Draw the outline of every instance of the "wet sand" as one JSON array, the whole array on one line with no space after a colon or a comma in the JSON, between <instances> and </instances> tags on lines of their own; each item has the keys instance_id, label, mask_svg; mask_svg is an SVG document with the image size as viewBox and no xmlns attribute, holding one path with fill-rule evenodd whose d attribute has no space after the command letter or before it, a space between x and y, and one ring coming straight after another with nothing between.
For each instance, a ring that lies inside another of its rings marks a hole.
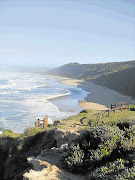
<instances>
[{"instance_id":1,"label":"wet sand","mask_svg":"<svg viewBox=\"0 0 135 180\"><path fill-rule=\"evenodd\" d=\"M80 101L79 104L79 106L85 108L85 109L98 110L107 110L108 108L104 105L103 105L96 103L84 101Z\"/></svg>"},{"instance_id":2,"label":"wet sand","mask_svg":"<svg viewBox=\"0 0 135 180\"><path fill-rule=\"evenodd\" d=\"M104 110L110 108L111 104L115 104L117 102L128 102L130 104L135 104L135 99L134 99L131 97L123 95L115 91L99 85L97 85L93 83L87 81L83 81L74 79L66 78L66 79L61 81L61 83L69 85L73 85L79 87L77 88L81 88L89 93L85 99L85 101L79 101L79 106L80 106L86 109L97 110Z\"/></svg>"}]
</instances>

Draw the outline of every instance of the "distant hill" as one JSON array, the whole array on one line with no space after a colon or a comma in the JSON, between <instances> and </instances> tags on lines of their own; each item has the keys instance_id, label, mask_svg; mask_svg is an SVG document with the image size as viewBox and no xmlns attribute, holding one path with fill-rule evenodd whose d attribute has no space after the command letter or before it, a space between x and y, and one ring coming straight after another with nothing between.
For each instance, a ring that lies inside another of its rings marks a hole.
<instances>
[{"instance_id":1,"label":"distant hill","mask_svg":"<svg viewBox=\"0 0 135 180\"><path fill-rule=\"evenodd\" d=\"M89 81L91 81L97 84L102 85L126 95L135 97L135 60L131 60L133 61L119 62L106 63L94 64L82 64L76 63L78 62L66 64L53 70L49 71L49 74L66 77L72 78L83 79Z\"/></svg>"},{"instance_id":2,"label":"distant hill","mask_svg":"<svg viewBox=\"0 0 135 180\"><path fill-rule=\"evenodd\" d=\"M87 80L91 79L95 79L102 76L103 75L107 75L111 73L116 72L133 67L135 67L135 61L128 61L126 62L115 62L109 63L91 64L86 64L72 63L66 64L62 66L52 70L48 73L55 75L69 77L73 78L77 78L82 79L80 78Z\"/></svg>"},{"instance_id":3,"label":"distant hill","mask_svg":"<svg viewBox=\"0 0 135 180\"><path fill-rule=\"evenodd\" d=\"M127 69L112 73L108 75L105 75L93 80L93 82L100 85L105 86L109 88L117 91L122 93L123 94L130 96L131 96L135 97L135 67L131 68L127 68Z\"/></svg>"}]
</instances>

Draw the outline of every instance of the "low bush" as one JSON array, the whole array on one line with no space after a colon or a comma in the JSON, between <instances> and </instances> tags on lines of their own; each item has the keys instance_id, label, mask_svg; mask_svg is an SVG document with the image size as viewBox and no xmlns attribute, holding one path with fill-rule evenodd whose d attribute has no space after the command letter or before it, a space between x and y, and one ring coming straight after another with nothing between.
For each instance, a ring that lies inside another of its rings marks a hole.
<instances>
[{"instance_id":1,"label":"low bush","mask_svg":"<svg viewBox=\"0 0 135 180\"><path fill-rule=\"evenodd\" d=\"M125 160L120 158L113 162L109 163L108 163L105 165L100 167L93 171L89 173L88 179L91 180L128 180L126 179L134 180L135 178L135 165L132 166L134 167L128 167L128 163L130 162L126 161Z\"/></svg>"},{"instance_id":2,"label":"low bush","mask_svg":"<svg viewBox=\"0 0 135 180\"><path fill-rule=\"evenodd\" d=\"M117 123L117 126L120 128L118 129L125 130L125 128L129 128L129 123L127 122L119 122L121 123Z\"/></svg>"},{"instance_id":3,"label":"low bush","mask_svg":"<svg viewBox=\"0 0 135 180\"><path fill-rule=\"evenodd\" d=\"M88 122L88 126L92 127L96 127L98 122L97 119L90 119Z\"/></svg>"},{"instance_id":4,"label":"low bush","mask_svg":"<svg viewBox=\"0 0 135 180\"><path fill-rule=\"evenodd\" d=\"M130 103L130 108L135 108L135 105L131 104Z\"/></svg>"},{"instance_id":5,"label":"low bush","mask_svg":"<svg viewBox=\"0 0 135 180\"><path fill-rule=\"evenodd\" d=\"M94 128L81 134L80 137L70 144L69 144L67 149L65 152L63 157L65 166L71 171L76 172L88 172L93 170L98 167L103 166L108 162L111 161L116 161L118 157L119 158L125 158L126 160L127 155L129 152L133 152L135 149L135 126L131 126L127 128L123 129L119 129L119 127L114 128L112 127L103 126L101 127Z\"/></svg>"}]
</instances>

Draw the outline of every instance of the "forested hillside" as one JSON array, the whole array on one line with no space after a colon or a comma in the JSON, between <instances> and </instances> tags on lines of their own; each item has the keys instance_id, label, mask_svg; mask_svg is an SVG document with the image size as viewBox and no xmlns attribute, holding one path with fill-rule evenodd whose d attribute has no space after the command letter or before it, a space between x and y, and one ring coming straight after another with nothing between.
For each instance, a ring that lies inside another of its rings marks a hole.
<instances>
[{"instance_id":1,"label":"forested hillside","mask_svg":"<svg viewBox=\"0 0 135 180\"><path fill-rule=\"evenodd\" d=\"M126 95L135 97L135 60L132 61L120 62L105 63L95 64L87 64L71 63L67 64L55 69L52 70L48 73L54 75L67 77L72 78L83 79L89 81L91 81L97 84L102 85Z\"/></svg>"}]
</instances>

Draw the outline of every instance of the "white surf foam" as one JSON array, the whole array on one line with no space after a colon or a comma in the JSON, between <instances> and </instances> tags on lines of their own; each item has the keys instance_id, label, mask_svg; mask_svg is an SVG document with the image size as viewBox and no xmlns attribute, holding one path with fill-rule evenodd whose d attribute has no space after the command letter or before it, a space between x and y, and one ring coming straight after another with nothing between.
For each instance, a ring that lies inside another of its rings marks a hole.
<instances>
[{"instance_id":1,"label":"white surf foam","mask_svg":"<svg viewBox=\"0 0 135 180\"><path fill-rule=\"evenodd\" d=\"M14 88L16 85L16 83L10 80L9 79L8 84L2 85L0 85L0 89L5 89Z\"/></svg>"},{"instance_id":2,"label":"white surf foam","mask_svg":"<svg viewBox=\"0 0 135 180\"><path fill-rule=\"evenodd\" d=\"M11 89L26 90L31 91L29 90L35 89L39 87L44 87L46 86L45 82L45 78L44 77L40 77L40 75L31 74L25 73L16 73L10 72L12 73L7 73L0 77L1 80L7 80L8 83L3 85L0 85L0 89ZM39 83L40 81L40 85Z\"/></svg>"},{"instance_id":3,"label":"white surf foam","mask_svg":"<svg viewBox=\"0 0 135 180\"><path fill-rule=\"evenodd\" d=\"M16 94L20 92L18 91L3 91L5 92L0 92L1 95L8 94Z\"/></svg>"},{"instance_id":4,"label":"white surf foam","mask_svg":"<svg viewBox=\"0 0 135 180\"><path fill-rule=\"evenodd\" d=\"M49 99L47 100L54 98L65 96L69 95L70 94L69 90L67 93L59 94L56 93L55 95L55 93L47 96L46 99Z\"/></svg>"},{"instance_id":5,"label":"white surf foam","mask_svg":"<svg viewBox=\"0 0 135 180\"><path fill-rule=\"evenodd\" d=\"M0 126L5 129L10 129L15 132L22 132L27 128L31 126L34 126L34 122L38 119L43 119L46 115L46 113L49 117L48 122L50 124L54 122L54 120L59 119L63 119L70 112L63 112L55 105L51 102L49 101L50 99L69 95L71 91L64 89L66 87L52 78L48 78L42 75L33 74L27 73L15 73L11 72L6 74L0 75L0 79L4 80L8 83L0 86L1 87L0 92L0 100L1 104L0 109L1 115L0 122Z\"/></svg>"}]
</instances>

